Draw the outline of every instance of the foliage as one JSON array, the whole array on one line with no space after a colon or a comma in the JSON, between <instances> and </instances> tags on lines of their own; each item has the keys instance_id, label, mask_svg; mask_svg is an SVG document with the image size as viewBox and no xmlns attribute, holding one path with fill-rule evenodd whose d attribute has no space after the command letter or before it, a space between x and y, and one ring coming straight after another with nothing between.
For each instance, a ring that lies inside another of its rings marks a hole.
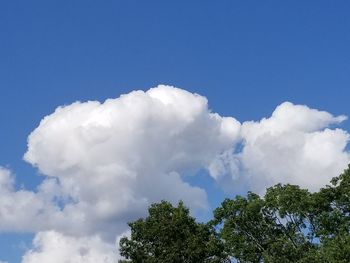
<instances>
[{"instance_id":1,"label":"foliage","mask_svg":"<svg viewBox=\"0 0 350 263\"><path fill-rule=\"evenodd\" d=\"M250 191L246 197L237 196L234 200L226 199L221 206L214 211L214 218L210 224L219 226L223 225L220 229L220 236L225 242L225 251L239 262L345 262L350 262L350 166L339 177L333 178L330 185L315 193L310 192L295 185L277 185L267 189L264 199Z\"/></svg>"},{"instance_id":2,"label":"foliage","mask_svg":"<svg viewBox=\"0 0 350 263\"><path fill-rule=\"evenodd\" d=\"M148 217L128 224L131 229L131 239L124 237L120 242L120 253L127 259L119 262L149 263L212 262L289 263L293 262L304 263L312 262L319 263L345 263L350 262L350 164L348 169L341 175L332 179L331 184L314 193L310 192L295 185L284 185L278 184L267 189L263 197L249 191L246 197L238 196L234 199L226 199L214 212L214 218L207 224L197 223L194 218L189 215L189 210L180 202L177 207L173 207L169 202L163 201L158 204L150 205Z\"/></svg>"},{"instance_id":3,"label":"foliage","mask_svg":"<svg viewBox=\"0 0 350 263\"><path fill-rule=\"evenodd\" d=\"M186 262L190 263L207 262L225 262L225 257L223 253L223 246L221 242L217 237L216 234L208 225L197 223L194 218L189 215L189 210L180 202L177 207L173 207L170 202L162 201L161 203L152 205L149 209L149 215L147 218L138 220L129 224L131 231L131 239L125 237L120 240L120 252L127 260L119 262L152 263L156 262L171 263L179 263Z\"/></svg>"}]
</instances>

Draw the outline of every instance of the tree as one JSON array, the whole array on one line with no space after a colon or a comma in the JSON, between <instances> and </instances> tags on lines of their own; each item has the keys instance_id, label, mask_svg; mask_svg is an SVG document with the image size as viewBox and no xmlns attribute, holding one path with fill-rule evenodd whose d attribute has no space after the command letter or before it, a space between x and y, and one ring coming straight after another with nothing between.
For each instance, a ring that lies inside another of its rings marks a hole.
<instances>
[{"instance_id":1,"label":"tree","mask_svg":"<svg viewBox=\"0 0 350 263\"><path fill-rule=\"evenodd\" d=\"M246 197L237 196L234 200L227 199L214 212L214 218L210 223L220 229L219 233L225 244L225 251L239 262L327 262L350 262L350 166L339 177L333 178L330 185L315 193L310 192L295 185L283 185L279 184L267 189L266 193L263 198L256 194L249 192Z\"/></svg>"},{"instance_id":2,"label":"tree","mask_svg":"<svg viewBox=\"0 0 350 263\"><path fill-rule=\"evenodd\" d=\"M223 252L223 245L214 230L205 224L197 223L194 218L189 215L189 210L181 201L176 208L170 202L162 201L161 203L151 205L149 209L149 213L148 217L129 223L131 230L131 238L123 237L120 242L120 254L127 259L119 262L148 263L172 263L225 262L229 262Z\"/></svg>"},{"instance_id":3,"label":"tree","mask_svg":"<svg viewBox=\"0 0 350 263\"><path fill-rule=\"evenodd\" d=\"M131 230L131 239L124 237L120 242L120 253L127 259L119 262L148 263L207 263L211 262L282 263L346 263L350 261L350 166L339 176L332 179L330 184L314 193L295 185L284 185L278 184L267 189L263 197L249 191L246 197L238 196L234 199L226 199L214 212L214 218L206 224L197 223L194 218L189 215L189 210L180 202L177 207L173 207L169 202L163 201L158 204L150 205L148 217L129 223Z\"/></svg>"},{"instance_id":4,"label":"tree","mask_svg":"<svg viewBox=\"0 0 350 263\"><path fill-rule=\"evenodd\" d=\"M321 241L320 251L322 257L327 259L327 262L337 262L341 263L350 262L350 166L338 177L333 178L330 185L322 189L317 193L314 194L314 200L313 212L318 215L316 217L317 235Z\"/></svg>"}]
</instances>

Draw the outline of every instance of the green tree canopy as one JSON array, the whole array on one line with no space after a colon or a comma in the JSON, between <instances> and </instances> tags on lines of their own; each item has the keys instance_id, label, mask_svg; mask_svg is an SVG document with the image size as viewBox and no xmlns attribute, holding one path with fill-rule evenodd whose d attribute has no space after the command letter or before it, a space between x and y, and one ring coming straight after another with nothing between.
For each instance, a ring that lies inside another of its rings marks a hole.
<instances>
[{"instance_id":1,"label":"green tree canopy","mask_svg":"<svg viewBox=\"0 0 350 263\"><path fill-rule=\"evenodd\" d=\"M237 196L234 200L227 199L214 212L214 219L211 224L220 226L219 231L220 236L225 242L225 251L239 262L343 262L350 262L350 166L340 176L332 179L331 184L322 189L318 192L312 193L295 185L283 185L279 184L267 189L264 198L251 192L245 197Z\"/></svg>"},{"instance_id":2,"label":"green tree canopy","mask_svg":"<svg viewBox=\"0 0 350 263\"><path fill-rule=\"evenodd\" d=\"M148 217L129 223L131 230L131 238L123 237L120 242L120 254L127 259L119 262L148 263L200 263L210 262L287 263L295 262L300 263L350 263L350 164L348 169L341 175L332 179L330 184L316 192L312 193L295 185L284 185L278 184L267 189L263 197L249 191L246 197L237 196L233 199L226 199L214 212L214 218L207 224L197 223L181 201L176 208L166 201L151 205Z\"/></svg>"},{"instance_id":3,"label":"green tree canopy","mask_svg":"<svg viewBox=\"0 0 350 263\"><path fill-rule=\"evenodd\" d=\"M172 263L225 262L225 257L223 253L223 245L213 230L206 224L197 223L194 218L190 216L189 211L181 201L176 208L170 202L162 201L161 203L152 205L149 209L149 215L147 218L138 220L129 224L131 231L131 238L123 237L120 242L120 254L127 259L119 262L150 263Z\"/></svg>"}]
</instances>

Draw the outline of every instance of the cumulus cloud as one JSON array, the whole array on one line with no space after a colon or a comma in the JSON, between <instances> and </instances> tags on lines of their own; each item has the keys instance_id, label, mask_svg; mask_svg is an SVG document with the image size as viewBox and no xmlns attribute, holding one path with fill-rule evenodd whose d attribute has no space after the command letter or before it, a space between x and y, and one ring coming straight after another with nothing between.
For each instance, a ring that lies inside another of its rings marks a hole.
<instances>
[{"instance_id":1,"label":"cumulus cloud","mask_svg":"<svg viewBox=\"0 0 350 263\"><path fill-rule=\"evenodd\" d=\"M0 167L0 230L5 231L23 231L28 230L35 231L39 229L39 225L51 216L54 212L54 208L50 203L50 201L44 199L41 194L22 189L18 190L15 189L15 179L13 174L7 169ZM40 217L36 216L41 213ZM40 221L35 220L34 219L40 219Z\"/></svg>"},{"instance_id":2,"label":"cumulus cloud","mask_svg":"<svg viewBox=\"0 0 350 263\"><path fill-rule=\"evenodd\" d=\"M233 118L222 117L208 109L207 100L202 96L169 86L159 86L146 92L135 91L115 99L110 99L102 103L94 101L74 103L70 105L57 108L53 114L46 116L28 138L28 150L24 156L25 160L37 167L46 178L33 195L44 202L48 209L40 207L34 210L33 221L38 222L43 231L36 235L34 242L34 248L25 255L23 262L36 262L53 257L58 253L62 254L61 262L67 257L76 259L96 261L94 255L99 255L99 251L92 252L82 257L79 253L81 245L69 249L60 244L74 242L89 247L91 238L99 237L108 248L117 234L121 234L126 229L126 222L143 215L150 203L165 199L175 202L181 199L194 208L204 208L208 205L205 190L190 185L183 180L183 175L193 175L200 169L207 166L215 157L233 146L239 135L240 123Z\"/></svg>"},{"instance_id":3,"label":"cumulus cloud","mask_svg":"<svg viewBox=\"0 0 350 263\"><path fill-rule=\"evenodd\" d=\"M14 176L6 169L0 167L0 231L26 231L37 232L31 249L23 256L23 263L40 262L115 262L117 248L115 244L116 236L122 235L126 228L126 222L144 215L149 204L165 199L175 202L181 199L192 208L207 208L207 193L201 188L187 184L184 177L196 175L197 171L205 168L214 179L228 190L234 188L262 192L265 187L278 183L295 183L314 191L327 183L331 177L338 175L350 161L350 154L346 149L349 139L348 132L334 127L345 120L344 116L334 116L329 113L286 102L278 106L269 118L241 123L232 117L223 117L210 111L205 97L172 87L161 85L146 91L135 91L115 99L109 99L102 103L96 101L78 102L57 108L53 113L45 117L28 138L28 149L24 156L26 161L38 168L44 179L35 191L16 189Z\"/></svg>"},{"instance_id":4,"label":"cumulus cloud","mask_svg":"<svg viewBox=\"0 0 350 263\"><path fill-rule=\"evenodd\" d=\"M111 233L118 233L124 230L126 221L141 215L150 203L165 199L177 202L180 198L192 207L203 208L207 206L206 193L200 188L191 186L183 181L182 174L193 174L202 167L207 166L215 156L232 147L239 133L240 123L232 118L225 118L209 111L206 99L199 95L168 86L159 86L146 92L137 91L101 103L93 101L83 103L79 102L59 108L52 114L44 118L28 138L28 149L24 158L39 169L48 179L44 181L45 188L55 189L56 197L61 200L62 210L52 215L46 224L58 231L74 235L98 233L112 239ZM50 178L57 180L49 183Z\"/></svg>"},{"instance_id":5,"label":"cumulus cloud","mask_svg":"<svg viewBox=\"0 0 350 263\"><path fill-rule=\"evenodd\" d=\"M33 241L33 248L25 253L22 259L22 263L36 263L40 262L61 263L63 262L68 263L94 263L98 262L105 263L115 263L118 257L117 254L116 247L111 244L104 242L99 236L85 237L79 237L81 238L67 236L54 231L48 231L44 232L39 232L35 237Z\"/></svg>"},{"instance_id":6,"label":"cumulus cloud","mask_svg":"<svg viewBox=\"0 0 350 263\"><path fill-rule=\"evenodd\" d=\"M265 118L260 121L249 121L242 124L241 130L242 144L240 150L235 152L229 151L221 155L209 166L212 176L216 178L228 176L235 182L257 192L263 192L266 187L279 183L287 183L296 184L314 191L328 183L331 178L340 174L350 161L350 154L346 149L349 139L349 133L339 128L332 129L333 126L338 124L345 120L345 116L334 116L324 111L320 111L301 105L295 105L289 102L285 102L277 107L270 118Z\"/></svg>"}]
</instances>

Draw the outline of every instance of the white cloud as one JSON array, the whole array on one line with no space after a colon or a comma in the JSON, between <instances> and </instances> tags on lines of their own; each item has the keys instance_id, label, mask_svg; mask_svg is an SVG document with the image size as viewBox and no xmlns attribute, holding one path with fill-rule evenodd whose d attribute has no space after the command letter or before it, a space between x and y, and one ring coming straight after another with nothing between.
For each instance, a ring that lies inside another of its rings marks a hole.
<instances>
[{"instance_id":1,"label":"white cloud","mask_svg":"<svg viewBox=\"0 0 350 263\"><path fill-rule=\"evenodd\" d=\"M244 185L254 191L262 193L266 187L279 183L289 183L296 184L314 191L328 183L331 178L340 174L350 161L350 154L346 149L349 139L349 135L346 131L339 129L331 129L331 125L336 125L345 120L345 116L335 117L326 112L308 108L308 107L285 102L277 107L270 118L265 118L258 122L252 121L243 123L241 128L242 148L238 153L227 152L214 161L209 168L213 177L217 178L229 175L236 184Z\"/></svg>"},{"instance_id":2,"label":"white cloud","mask_svg":"<svg viewBox=\"0 0 350 263\"><path fill-rule=\"evenodd\" d=\"M117 247L111 244L104 242L99 236L77 238L77 237L66 236L61 233L50 231L42 232L37 233L33 241L33 249L26 252L22 259L22 263L36 263L40 262L61 263L63 262L68 263L94 263L98 262L105 263L114 263L118 260Z\"/></svg>"},{"instance_id":3,"label":"white cloud","mask_svg":"<svg viewBox=\"0 0 350 263\"><path fill-rule=\"evenodd\" d=\"M224 118L210 111L204 97L179 89L167 86L159 86L146 92L140 91L131 92L116 99L110 99L102 103L92 101L83 103L79 102L59 108L52 114L44 118L28 138L28 149L24 159L37 167L46 178L35 196L40 195L45 200L54 200L53 204L47 204L50 209L48 215L43 208L35 221L41 222L41 230L53 229L62 233L73 235L89 235L97 233L110 240L117 234L124 231L126 222L143 215L150 203L165 199L175 202L181 199L194 208L205 208L207 204L205 191L197 187L191 186L183 181L183 174L192 175L201 168L205 167L219 154L232 147L239 134L240 124L234 118Z\"/></svg>"},{"instance_id":4,"label":"white cloud","mask_svg":"<svg viewBox=\"0 0 350 263\"><path fill-rule=\"evenodd\" d=\"M23 263L46 262L100 262L103 257L109 263L115 256L115 237L125 232L127 222L144 215L149 204L164 199L176 202L180 199L193 208L204 208L207 204L207 196L203 189L187 184L182 177L193 175L202 168L207 168L211 176L227 188L250 190L261 192L268 186L281 182L299 184L312 190L316 190L342 171L350 161L350 153L345 150L349 139L348 132L332 127L347 119L343 116L334 117L329 113L290 103L284 103L277 107L271 117L256 121L240 123L232 117L222 117L208 109L206 98L177 88L162 85L144 92L136 91L102 103L94 101L79 102L57 108L55 112L44 118L28 138L28 148L24 158L38 169L45 178L36 191L15 188L15 179L8 170L0 167L0 231L28 231L37 232L32 248L23 256Z\"/></svg>"},{"instance_id":5,"label":"white cloud","mask_svg":"<svg viewBox=\"0 0 350 263\"><path fill-rule=\"evenodd\" d=\"M33 231L38 230L39 225L52 215L54 207L50 205L50 202L42 198L41 195L31 191L22 190L15 190L15 180L13 174L7 169L0 167L0 230L5 231L23 231L29 229ZM32 220L40 217L36 216L41 212L40 221Z\"/></svg>"}]
</instances>

